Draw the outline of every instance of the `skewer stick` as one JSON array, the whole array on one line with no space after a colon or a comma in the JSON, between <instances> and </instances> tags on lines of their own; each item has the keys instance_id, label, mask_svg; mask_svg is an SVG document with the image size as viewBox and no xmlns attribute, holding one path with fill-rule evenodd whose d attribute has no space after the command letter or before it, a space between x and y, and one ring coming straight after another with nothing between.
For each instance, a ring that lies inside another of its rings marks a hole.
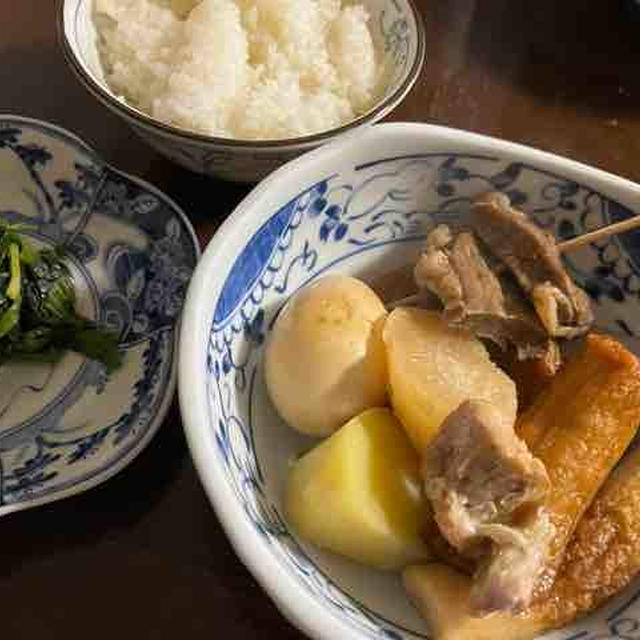
<instances>
[{"instance_id":1,"label":"skewer stick","mask_svg":"<svg viewBox=\"0 0 640 640\"><path fill-rule=\"evenodd\" d=\"M621 233L640 226L640 213L630 218L595 230L557 244L558 249L562 253L572 251L590 243L596 241L614 234Z\"/></svg>"}]
</instances>

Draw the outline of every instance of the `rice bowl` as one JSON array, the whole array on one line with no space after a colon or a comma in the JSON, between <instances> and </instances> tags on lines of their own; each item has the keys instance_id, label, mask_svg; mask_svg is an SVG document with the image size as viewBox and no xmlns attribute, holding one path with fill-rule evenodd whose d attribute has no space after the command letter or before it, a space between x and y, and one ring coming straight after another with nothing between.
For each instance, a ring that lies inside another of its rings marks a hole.
<instances>
[{"instance_id":1,"label":"rice bowl","mask_svg":"<svg viewBox=\"0 0 640 640\"><path fill-rule=\"evenodd\" d=\"M380 120L400 103L419 77L425 59L426 35L422 18L411 0L360 0L369 14L373 41L377 51L384 52L386 64L386 79L382 93L368 111L345 124L320 133L275 140L245 140L204 134L163 122L126 101L108 86L98 50L98 37L93 20L93 0L56 0L57 24L61 47L71 69L78 79L93 96L132 127L135 133L156 150L176 163L192 171L241 182L255 182L282 164L304 152L348 133L358 133L360 129Z\"/></svg>"}]
</instances>

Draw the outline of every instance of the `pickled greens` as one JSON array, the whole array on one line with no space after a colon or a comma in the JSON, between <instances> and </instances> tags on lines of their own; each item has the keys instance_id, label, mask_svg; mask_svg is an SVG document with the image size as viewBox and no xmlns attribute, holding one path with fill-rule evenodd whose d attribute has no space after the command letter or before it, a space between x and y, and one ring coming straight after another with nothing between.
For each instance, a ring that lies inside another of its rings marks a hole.
<instances>
[{"instance_id":1,"label":"pickled greens","mask_svg":"<svg viewBox=\"0 0 640 640\"><path fill-rule=\"evenodd\" d=\"M75 286L62 250L35 250L24 236L25 226L0 221L0 365L13 361L26 360L46 362L55 362L67 351L73 351L104 364L109 374L121 365L121 355L118 349L118 336L97 326L75 312Z\"/></svg>"}]
</instances>

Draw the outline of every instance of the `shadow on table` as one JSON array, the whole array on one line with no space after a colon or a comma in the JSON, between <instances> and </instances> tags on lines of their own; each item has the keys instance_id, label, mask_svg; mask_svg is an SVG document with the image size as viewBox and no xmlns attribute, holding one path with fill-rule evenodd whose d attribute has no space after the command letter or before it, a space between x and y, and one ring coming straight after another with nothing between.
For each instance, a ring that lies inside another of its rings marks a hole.
<instances>
[{"instance_id":1,"label":"shadow on table","mask_svg":"<svg viewBox=\"0 0 640 640\"><path fill-rule=\"evenodd\" d=\"M102 158L117 168L148 180L175 200L185 211L195 225L203 227L198 230L202 241L206 241L221 222L233 209L251 187L218 181L210 177L195 174L179 167L159 155L134 135L126 125L86 91L68 69L61 53L57 47L39 45L31 47L16 46L0 49L0 112L43 119L70 130L92 146Z\"/></svg>"},{"instance_id":2,"label":"shadow on table","mask_svg":"<svg viewBox=\"0 0 640 640\"><path fill-rule=\"evenodd\" d=\"M640 104L640 23L630 21L622 13L620 2L612 0L565 0L561 3L554 0L493 0L489 2L477 2L470 27L468 60L491 68L524 91L546 98L551 97L559 101L573 103L581 110L610 113L617 109L622 113L629 110L637 110Z\"/></svg>"},{"instance_id":3,"label":"shadow on table","mask_svg":"<svg viewBox=\"0 0 640 640\"><path fill-rule=\"evenodd\" d=\"M72 638L90 628L93 639L119 637L126 622L127 637L151 638L204 637L219 632L220 637L261 638L267 629L284 640L301 638L300 634L285 621L235 555L202 491L188 457L175 402L162 428L147 449L128 468L102 486L76 497L0 519L0 594L11 615L4 626L10 637Z\"/></svg>"},{"instance_id":4,"label":"shadow on table","mask_svg":"<svg viewBox=\"0 0 640 640\"><path fill-rule=\"evenodd\" d=\"M24 562L32 561L34 557L51 555L60 550L95 546L102 539L117 536L119 531L131 528L162 501L184 464L190 464L179 417L178 404L174 402L163 425L147 448L125 469L103 484L80 495L29 510L13 513L0 518L0 529L3 543L0 547L0 576L8 576Z\"/></svg>"}]
</instances>

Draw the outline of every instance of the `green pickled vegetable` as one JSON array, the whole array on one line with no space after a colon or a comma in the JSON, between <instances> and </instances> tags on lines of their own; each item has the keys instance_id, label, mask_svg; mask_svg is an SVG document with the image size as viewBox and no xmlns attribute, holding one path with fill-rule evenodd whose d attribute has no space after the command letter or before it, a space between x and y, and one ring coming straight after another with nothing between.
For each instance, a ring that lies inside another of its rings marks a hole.
<instances>
[{"instance_id":1,"label":"green pickled vegetable","mask_svg":"<svg viewBox=\"0 0 640 640\"><path fill-rule=\"evenodd\" d=\"M117 336L98 327L75 312L75 290L71 274L60 251L44 250L36 251L21 233L25 227L18 225L10 225L0 221L0 364L18 360L46 362L55 362L67 351L74 351L104 364L109 373L120 367L121 361Z\"/></svg>"}]
</instances>

